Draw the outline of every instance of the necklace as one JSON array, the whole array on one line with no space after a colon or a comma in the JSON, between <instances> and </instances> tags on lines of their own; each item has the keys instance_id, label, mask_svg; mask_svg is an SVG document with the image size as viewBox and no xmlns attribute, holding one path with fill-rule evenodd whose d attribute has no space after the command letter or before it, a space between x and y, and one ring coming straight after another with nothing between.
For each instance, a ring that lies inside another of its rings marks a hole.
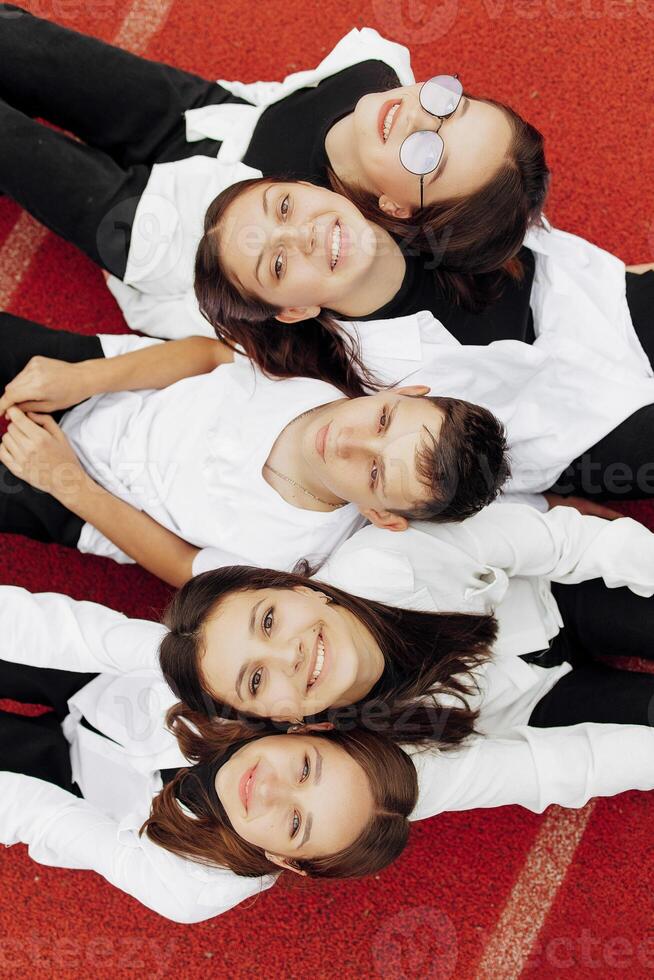
<instances>
[{"instance_id":1,"label":"necklace","mask_svg":"<svg viewBox=\"0 0 654 980\"><path fill-rule=\"evenodd\" d=\"M319 497L294 480L277 470L267 462L265 462L264 467L289 484L297 488L310 497L319 502L335 509L345 506L345 502L335 503L329 502Z\"/></svg>"},{"instance_id":2,"label":"necklace","mask_svg":"<svg viewBox=\"0 0 654 980\"><path fill-rule=\"evenodd\" d=\"M335 504L317 496L302 485L274 468L267 460L264 464L264 468L266 468L282 480L295 487L313 499L321 503L334 509L342 508L346 502L343 502ZM323 406L319 405L302 413L293 420L289 425L293 425L309 415L311 415Z\"/></svg>"}]
</instances>

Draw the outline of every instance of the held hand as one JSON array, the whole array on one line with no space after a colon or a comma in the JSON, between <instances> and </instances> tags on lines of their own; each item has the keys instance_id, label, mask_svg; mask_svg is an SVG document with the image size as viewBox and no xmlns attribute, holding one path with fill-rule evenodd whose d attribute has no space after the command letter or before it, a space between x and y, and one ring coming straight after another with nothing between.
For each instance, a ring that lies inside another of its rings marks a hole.
<instances>
[{"instance_id":1,"label":"held hand","mask_svg":"<svg viewBox=\"0 0 654 980\"><path fill-rule=\"evenodd\" d=\"M584 498L572 496L565 497L550 493L545 493L544 495L549 505L549 509L559 506L564 506L571 507L579 511L583 515L599 517L608 520L614 520L625 516L621 513L591 500Z\"/></svg>"},{"instance_id":2,"label":"held hand","mask_svg":"<svg viewBox=\"0 0 654 980\"><path fill-rule=\"evenodd\" d=\"M7 413L10 423L0 445L0 462L4 463L13 475L25 481L35 488L51 494L57 498L74 496L77 489L81 487L85 474L65 435L50 416L31 413L27 415L13 406Z\"/></svg>"},{"instance_id":3,"label":"held hand","mask_svg":"<svg viewBox=\"0 0 654 980\"><path fill-rule=\"evenodd\" d=\"M36 356L31 359L23 370L8 384L0 401L0 416L4 415L11 406L19 406L23 412L35 411L48 413L69 408L88 398L93 393L89 390L86 366L44 357Z\"/></svg>"}]
</instances>

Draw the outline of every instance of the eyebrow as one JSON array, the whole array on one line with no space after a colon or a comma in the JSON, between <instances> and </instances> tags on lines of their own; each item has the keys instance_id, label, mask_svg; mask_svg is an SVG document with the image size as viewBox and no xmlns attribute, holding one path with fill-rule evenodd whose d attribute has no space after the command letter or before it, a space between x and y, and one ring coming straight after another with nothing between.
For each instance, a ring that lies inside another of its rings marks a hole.
<instances>
[{"instance_id":1,"label":"eyebrow","mask_svg":"<svg viewBox=\"0 0 654 980\"><path fill-rule=\"evenodd\" d=\"M315 748L316 758L316 765L314 779L314 784L319 786L322 774L323 760L321 755L317 748ZM306 822L304 835L298 847L298 850L304 846L309 839L313 823L313 815L309 815Z\"/></svg>"},{"instance_id":2,"label":"eyebrow","mask_svg":"<svg viewBox=\"0 0 654 980\"><path fill-rule=\"evenodd\" d=\"M244 677L250 665L248 660L240 669L238 673L235 685L236 694L241 701L244 700L242 695L241 688ZM254 635L258 610L265 600L266 599L261 599L253 608L250 615L249 626L249 632L251 636Z\"/></svg>"},{"instance_id":3,"label":"eyebrow","mask_svg":"<svg viewBox=\"0 0 654 980\"><path fill-rule=\"evenodd\" d=\"M381 487L384 498L386 495L386 467L384 458L380 455L379 463ZM388 436L391 426L395 418L400 402L397 400L389 411L389 416L385 432L385 437Z\"/></svg>"},{"instance_id":4,"label":"eyebrow","mask_svg":"<svg viewBox=\"0 0 654 980\"><path fill-rule=\"evenodd\" d=\"M266 189L263 194L262 202L264 214L267 218L269 213L269 206L267 196L269 191L272 191L274 185L269 185ZM261 263L264 255L265 249L259 254L255 268L255 277L259 285L263 286L259 272Z\"/></svg>"}]
</instances>

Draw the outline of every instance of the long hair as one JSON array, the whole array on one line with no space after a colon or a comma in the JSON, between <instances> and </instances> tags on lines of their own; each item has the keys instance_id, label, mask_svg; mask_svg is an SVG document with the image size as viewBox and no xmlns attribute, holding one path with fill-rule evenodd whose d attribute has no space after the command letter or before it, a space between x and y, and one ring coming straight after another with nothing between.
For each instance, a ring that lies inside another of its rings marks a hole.
<instances>
[{"instance_id":1,"label":"long hair","mask_svg":"<svg viewBox=\"0 0 654 980\"><path fill-rule=\"evenodd\" d=\"M363 730L349 733L312 733L312 737L329 738L350 755L366 773L373 798L373 812L365 828L351 845L333 854L312 859L294 859L294 866L315 878L355 878L378 872L400 855L408 839L409 827L408 817L417 802L417 778L415 768L409 758L392 742ZM263 850L239 837L206 791L195 791L193 813L181 804L179 796L184 780L193 777L193 768L180 771L153 801L150 817L140 830L155 843L172 853L200 864L228 869L241 876L252 877L278 872L278 866L268 860ZM222 756L236 735L234 727L211 721L181 705L173 708L168 715L168 722L185 755L199 764L210 764ZM240 738L253 739L252 733L242 728Z\"/></svg>"},{"instance_id":2,"label":"long hair","mask_svg":"<svg viewBox=\"0 0 654 980\"><path fill-rule=\"evenodd\" d=\"M239 712L214 697L202 675L200 662L204 647L204 625L225 598L233 594L262 589L293 589L303 585L324 593L330 601L349 611L369 630L382 651L385 667L380 679L368 695L352 707L332 708L309 721L329 721L340 731L359 726L383 734L398 743L437 744L444 748L456 746L473 732L478 712L470 707L467 699L478 691L473 670L488 659L498 629L492 616L407 610L354 596L330 585L300 575L246 566L229 566L203 573L187 582L173 598L164 620L169 629L160 646L160 664L165 678L178 697L198 716L215 717L227 726L224 731L236 738L244 724L257 733L279 731L273 721Z\"/></svg>"},{"instance_id":3,"label":"long hair","mask_svg":"<svg viewBox=\"0 0 654 980\"><path fill-rule=\"evenodd\" d=\"M529 227L540 222L542 209L547 195L550 173L546 162L543 135L507 105L490 99L478 99L496 107L504 113L510 123L513 136L507 157L496 173L479 190L465 197L453 197L417 209L409 218L403 219L385 214L379 207L377 195L342 181L330 170L329 177L333 189L349 198L367 219L381 226L398 239L403 249L415 249L433 256L436 277L448 300L476 313L498 299L508 278L520 278L523 271L518 255Z\"/></svg>"},{"instance_id":4,"label":"long hair","mask_svg":"<svg viewBox=\"0 0 654 980\"><path fill-rule=\"evenodd\" d=\"M324 309L318 317L295 324L284 324L274 318L282 310L246 292L230 280L220 249L221 223L227 210L234 201L258 183L280 183L282 178L255 178L239 182L227 188L214 199L205 214L204 233L196 252L194 286L200 310L214 329L218 338L232 348L240 346L248 357L258 365L265 374L275 377L310 377L329 382L342 391L348 398L363 395L366 389L378 389L380 383L362 362L358 342L344 332L330 311Z\"/></svg>"}]
</instances>

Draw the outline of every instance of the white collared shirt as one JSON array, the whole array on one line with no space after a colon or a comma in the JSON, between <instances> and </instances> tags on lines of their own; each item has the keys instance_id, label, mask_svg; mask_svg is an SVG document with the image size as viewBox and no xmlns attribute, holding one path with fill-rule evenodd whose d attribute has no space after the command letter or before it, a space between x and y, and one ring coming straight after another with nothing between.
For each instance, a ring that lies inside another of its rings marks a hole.
<instances>
[{"instance_id":1,"label":"white collared shirt","mask_svg":"<svg viewBox=\"0 0 654 980\"><path fill-rule=\"evenodd\" d=\"M307 410L343 397L338 390L320 380L301 378L271 380L241 356L232 363L223 365L208 374L191 377L159 391L116 392L94 397L66 413L60 424L88 473L105 488L150 515L155 520L198 548L211 548L211 567L241 562L290 570L302 558L318 564L343 540L365 522L352 503L329 512L302 509L287 502L264 478L261 471L274 443L287 424ZM79 550L124 561L130 560L90 524L84 524L78 545Z\"/></svg>"}]
</instances>

